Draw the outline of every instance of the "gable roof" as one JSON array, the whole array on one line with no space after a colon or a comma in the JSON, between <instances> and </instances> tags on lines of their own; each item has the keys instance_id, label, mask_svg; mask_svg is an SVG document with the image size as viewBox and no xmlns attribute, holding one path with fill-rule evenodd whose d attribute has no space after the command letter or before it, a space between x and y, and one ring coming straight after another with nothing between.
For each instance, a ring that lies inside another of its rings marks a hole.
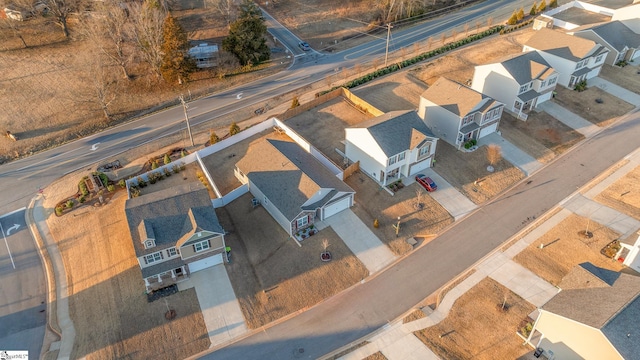
<instances>
[{"instance_id":1,"label":"gable roof","mask_svg":"<svg viewBox=\"0 0 640 360\"><path fill-rule=\"evenodd\" d=\"M612 21L585 27L578 30L574 30L574 33L578 35L582 32L591 30L592 31L618 51L622 51L626 45L631 48L640 48L640 35L634 32L622 22L618 20Z\"/></svg>"},{"instance_id":2,"label":"gable roof","mask_svg":"<svg viewBox=\"0 0 640 360\"><path fill-rule=\"evenodd\" d=\"M199 182L193 182L127 200L125 204L125 212L137 257L177 245L178 241L182 240L196 232L204 230L220 234L224 233L211 202L207 189ZM154 237L156 246L146 250L141 241L141 235L150 234L149 227ZM146 229L141 233L140 229Z\"/></svg>"},{"instance_id":3,"label":"gable roof","mask_svg":"<svg viewBox=\"0 0 640 360\"><path fill-rule=\"evenodd\" d=\"M461 118L470 113L478 111L482 112L501 104L489 96L474 90L457 82L448 79L441 76L436 82L423 92L421 96L426 99L443 108Z\"/></svg>"},{"instance_id":4,"label":"gable roof","mask_svg":"<svg viewBox=\"0 0 640 360\"><path fill-rule=\"evenodd\" d=\"M599 268L589 263L584 263L575 267L566 277L569 281L560 284L567 287L546 303L542 309L582 323L595 328L601 329L615 318L619 313L640 295L640 277Z\"/></svg>"},{"instance_id":5,"label":"gable roof","mask_svg":"<svg viewBox=\"0 0 640 360\"><path fill-rule=\"evenodd\" d=\"M404 151L409 150L421 145L428 137L435 138L433 134L414 110L407 111L392 111L365 122L359 124L352 128L366 128L387 157L391 157Z\"/></svg>"},{"instance_id":6,"label":"gable roof","mask_svg":"<svg viewBox=\"0 0 640 360\"><path fill-rule=\"evenodd\" d=\"M329 189L322 198L313 203L319 206L325 205L338 192L354 193L353 189L340 180L315 158L287 136L282 136L278 139L263 139L251 144L245 156L236 163L236 167L246 174L249 179L279 210L287 219L292 220L303 210L302 206L322 189Z\"/></svg>"},{"instance_id":7,"label":"gable roof","mask_svg":"<svg viewBox=\"0 0 640 360\"><path fill-rule=\"evenodd\" d=\"M511 56L500 62L500 63L518 84L526 84L535 79L541 79L543 80L554 72L553 68L546 62L538 52L534 51L530 51Z\"/></svg>"},{"instance_id":8,"label":"gable roof","mask_svg":"<svg viewBox=\"0 0 640 360\"><path fill-rule=\"evenodd\" d=\"M590 40L570 35L560 31L553 30L546 28L540 28L524 45L572 61L577 62L581 60L600 53L604 51L606 52L606 48Z\"/></svg>"}]
</instances>

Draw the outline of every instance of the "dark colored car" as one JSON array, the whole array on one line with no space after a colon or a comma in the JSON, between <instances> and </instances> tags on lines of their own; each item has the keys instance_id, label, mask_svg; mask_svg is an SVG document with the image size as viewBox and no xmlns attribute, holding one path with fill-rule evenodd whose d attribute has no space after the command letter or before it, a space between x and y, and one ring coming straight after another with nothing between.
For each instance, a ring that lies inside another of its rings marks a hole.
<instances>
[{"instance_id":1,"label":"dark colored car","mask_svg":"<svg viewBox=\"0 0 640 360\"><path fill-rule=\"evenodd\" d=\"M300 42L298 46L304 51L308 51L312 49L311 48L307 42Z\"/></svg>"},{"instance_id":2,"label":"dark colored car","mask_svg":"<svg viewBox=\"0 0 640 360\"><path fill-rule=\"evenodd\" d=\"M437 190L437 186L433 180L429 177L426 176L422 174L417 174L415 178L416 182L426 189L427 191L432 192L436 190Z\"/></svg>"}]
</instances>

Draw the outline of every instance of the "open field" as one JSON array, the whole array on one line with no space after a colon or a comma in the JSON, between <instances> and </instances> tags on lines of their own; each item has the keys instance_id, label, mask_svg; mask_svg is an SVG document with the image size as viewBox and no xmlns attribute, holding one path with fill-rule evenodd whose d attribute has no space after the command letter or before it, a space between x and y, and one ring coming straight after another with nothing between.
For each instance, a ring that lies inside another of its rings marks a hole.
<instances>
[{"instance_id":1,"label":"open field","mask_svg":"<svg viewBox=\"0 0 640 360\"><path fill-rule=\"evenodd\" d=\"M52 208L58 200L67 195L77 182L64 179L46 189L47 198L44 205L49 215L47 222L61 252L69 285L69 309L76 333L71 358L83 358L107 359L116 358L141 359L168 359L184 358L207 349L210 345L197 297L193 289L178 293L156 302L148 303L140 270L136 259L123 208L127 192L120 190L108 204L102 207L84 207L62 217L52 215ZM176 311L177 317L169 322L164 315L168 306Z\"/></svg>"},{"instance_id":2,"label":"open field","mask_svg":"<svg viewBox=\"0 0 640 360\"><path fill-rule=\"evenodd\" d=\"M624 267L619 263L602 255L600 251L608 244L619 237L617 233L609 228L580 216L572 214L513 258L514 260L554 285L559 284L563 277L575 266L584 262L590 262L596 266L615 271L619 271ZM578 233L587 229L587 225L589 231L593 233L593 237L588 238ZM544 244L544 248L540 249L539 244Z\"/></svg>"},{"instance_id":3,"label":"open field","mask_svg":"<svg viewBox=\"0 0 640 360\"><path fill-rule=\"evenodd\" d=\"M356 191L355 200L355 205L352 210L374 233L384 243L397 255L405 254L414 248L405 241L410 237L414 237L420 242L429 241L445 227L453 222L453 218L447 211L416 183L412 184L401 189L392 196L378 184L360 171L356 172L346 179L346 183ZM423 205L421 209L416 208L417 197L416 190L421 190L420 203ZM400 216L400 230L397 237L393 227L398 221ZM380 222L377 230L373 225L375 218Z\"/></svg>"},{"instance_id":4,"label":"open field","mask_svg":"<svg viewBox=\"0 0 640 360\"><path fill-rule=\"evenodd\" d=\"M515 334L521 322L536 308L491 278L485 278L456 301L448 316L442 321L436 325L414 333L423 342L442 359L513 359L530 351L529 347L522 345L522 339Z\"/></svg>"},{"instance_id":5,"label":"open field","mask_svg":"<svg viewBox=\"0 0 640 360\"><path fill-rule=\"evenodd\" d=\"M631 171L608 187L602 192L596 196L595 200L603 204L635 218L640 220L640 166Z\"/></svg>"},{"instance_id":6,"label":"open field","mask_svg":"<svg viewBox=\"0 0 640 360\"><path fill-rule=\"evenodd\" d=\"M614 96L595 86L588 87L585 91L579 92L574 90L570 90L561 86L556 86L557 95L553 100L568 110L599 126L604 127L612 123L617 117L625 114L634 109L635 106L624 101ZM602 103L597 103L598 98Z\"/></svg>"},{"instance_id":7,"label":"open field","mask_svg":"<svg viewBox=\"0 0 640 360\"><path fill-rule=\"evenodd\" d=\"M635 93L640 94L640 67L633 65L626 66L622 68L609 65L604 65L599 75L601 77L622 87Z\"/></svg>"},{"instance_id":8,"label":"open field","mask_svg":"<svg viewBox=\"0 0 640 360\"><path fill-rule=\"evenodd\" d=\"M487 156L487 147L483 146L472 152L464 152L443 141L439 141L436 153L437 164L436 171L448 182L475 203L480 204L492 198L525 177L521 170L502 158L492 167L496 170L492 173L487 170L488 163Z\"/></svg>"},{"instance_id":9,"label":"open field","mask_svg":"<svg viewBox=\"0 0 640 360\"><path fill-rule=\"evenodd\" d=\"M544 112L534 112L530 113L527 121L520 120L505 112L502 116L499 128L502 137L509 141L539 161L545 163L550 161L570 148L585 137L583 135Z\"/></svg>"},{"instance_id":10,"label":"open field","mask_svg":"<svg viewBox=\"0 0 640 360\"><path fill-rule=\"evenodd\" d=\"M354 90L353 93L381 111L386 112L400 110L410 110L417 109L420 101L420 96L428 86L422 82L414 78L410 73L404 72L399 73L383 77L380 79L367 84Z\"/></svg>"},{"instance_id":11,"label":"open field","mask_svg":"<svg viewBox=\"0 0 640 360\"><path fill-rule=\"evenodd\" d=\"M253 208L251 204L252 194L245 194L230 204L217 210L222 225L229 234L225 238L226 243L233 248L233 262L227 266L228 273L248 326L253 329L257 328L284 316L309 307L355 284L368 276L368 272L361 262L356 258L332 229L327 228L304 240L300 248L261 206ZM333 259L329 262L321 262L320 253L323 249L322 242L325 238L330 242L327 250L331 252Z\"/></svg>"}]
</instances>

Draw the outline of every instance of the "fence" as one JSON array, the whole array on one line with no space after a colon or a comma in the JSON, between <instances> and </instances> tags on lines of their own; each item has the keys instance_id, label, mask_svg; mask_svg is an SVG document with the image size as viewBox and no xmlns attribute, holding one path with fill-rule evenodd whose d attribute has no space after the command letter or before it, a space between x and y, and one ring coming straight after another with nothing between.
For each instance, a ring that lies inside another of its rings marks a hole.
<instances>
[{"instance_id":1,"label":"fence","mask_svg":"<svg viewBox=\"0 0 640 360\"><path fill-rule=\"evenodd\" d=\"M343 179L346 179L359 169L359 161L355 161L357 162L353 163L343 170Z\"/></svg>"},{"instance_id":2,"label":"fence","mask_svg":"<svg viewBox=\"0 0 640 360\"><path fill-rule=\"evenodd\" d=\"M213 199L212 200L213 207L216 208L222 207L230 203L235 200L239 197L249 192L249 188L248 184L244 184L219 198Z\"/></svg>"}]
</instances>

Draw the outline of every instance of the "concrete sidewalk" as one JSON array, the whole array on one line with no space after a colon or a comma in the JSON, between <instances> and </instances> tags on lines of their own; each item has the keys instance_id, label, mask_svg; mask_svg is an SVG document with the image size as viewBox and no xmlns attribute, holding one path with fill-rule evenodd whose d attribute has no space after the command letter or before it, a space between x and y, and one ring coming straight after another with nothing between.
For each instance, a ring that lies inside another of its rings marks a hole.
<instances>
[{"instance_id":1,"label":"concrete sidewalk","mask_svg":"<svg viewBox=\"0 0 640 360\"><path fill-rule=\"evenodd\" d=\"M242 312L233 289L224 264L220 264L210 268L199 271L190 275L189 280L178 283L178 288L181 292L194 286L208 333L209 339L211 343L210 348L212 348L231 341L248 332Z\"/></svg>"},{"instance_id":2,"label":"concrete sidewalk","mask_svg":"<svg viewBox=\"0 0 640 360\"><path fill-rule=\"evenodd\" d=\"M552 101L547 101L536 106L538 108L544 111L559 121L581 133L581 134L587 138L591 137L601 130L598 126L573 113Z\"/></svg>"},{"instance_id":3,"label":"concrete sidewalk","mask_svg":"<svg viewBox=\"0 0 640 360\"><path fill-rule=\"evenodd\" d=\"M621 234L623 239L628 237L635 233L640 227L640 221L618 211L585 197L581 194L577 194L566 202L562 206L576 214L584 217L593 221L592 228L594 228L600 224L610 228Z\"/></svg>"},{"instance_id":4,"label":"concrete sidewalk","mask_svg":"<svg viewBox=\"0 0 640 360\"><path fill-rule=\"evenodd\" d=\"M365 266L369 271L369 275L373 274L381 270L395 260L395 256L389 249L350 209L348 209L321 222L315 223L319 230L327 226L331 227Z\"/></svg>"},{"instance_id":5,"label":"concrete sidewalk","mask_svg":"<svg viewBox=\"0 0 640 360\"><path fill-rule=\"evenodd\" d=\"M601 89L612 95L629 103L637 107L640 106L640 95L621 87L602 78L597 77L588 80L588 86L596 86Z\"/></svg>"},{"instance_id":6,"label":"concrete sidewalk","mask_svg":"<svg viewBox=\"0 0 640 360\"><path fill-rule=\"evenodd\" d=\"M537 170L543 167L544 165L531 156L496 133L492 133L478 140L478 145L480 146L484 145L495 144L501 147L502 157L520 169L528 176Z\"/></svg>"},{"instance_id":7,"label":"concrete sidewalk","mask_svg":"<svg viewBox=\"0 0 640 360\"><path fill-rule=\"evenodd\" d=\"M440 176L434 168L430 168L420 171L425 175L432 178L437 185L438 189L434 192L427 193L448 211L455 220L458 220L477 208L477 205L475 204ZM408 185L415 181L412 176L406 183Z\"/></svg>"}]
</instances>

